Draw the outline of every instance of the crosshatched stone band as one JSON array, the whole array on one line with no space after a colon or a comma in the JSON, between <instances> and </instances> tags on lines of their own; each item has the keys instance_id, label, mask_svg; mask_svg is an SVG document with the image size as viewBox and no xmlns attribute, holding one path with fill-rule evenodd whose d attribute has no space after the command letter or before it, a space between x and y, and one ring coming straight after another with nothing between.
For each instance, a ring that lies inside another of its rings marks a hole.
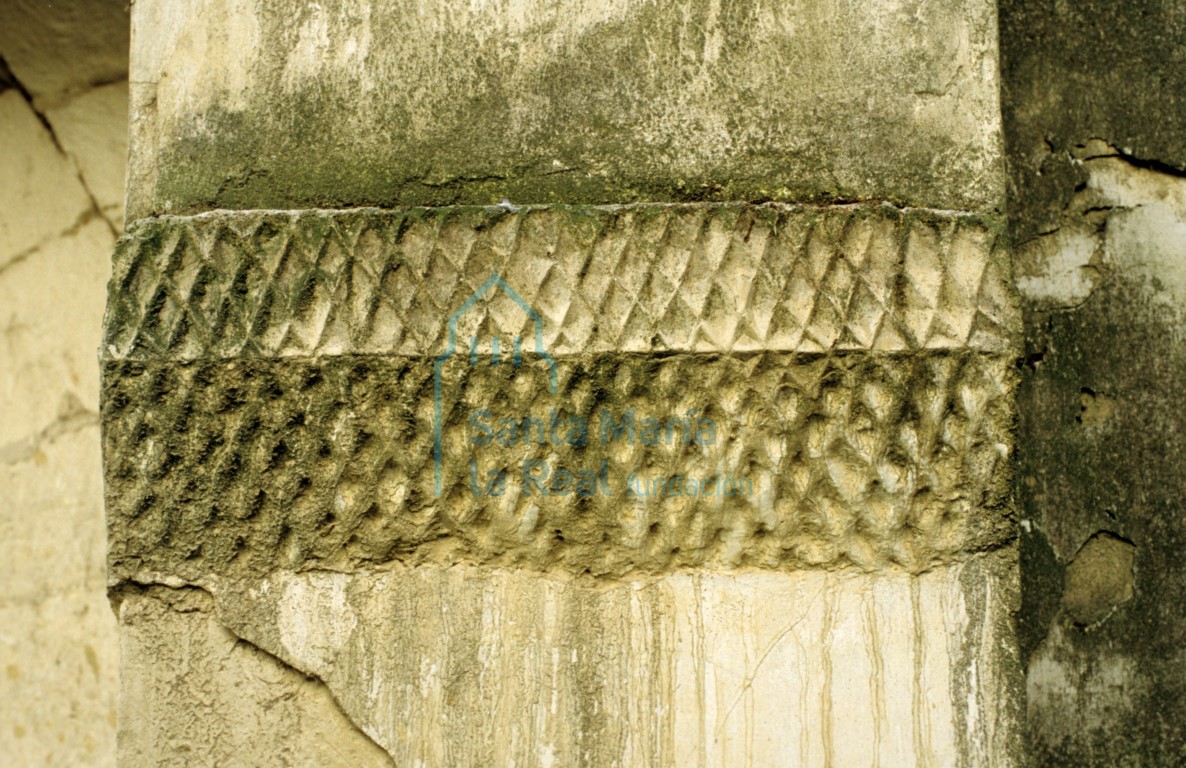
<instances>
[{"instance_id":1,"label":"crosshatched stone band","mask_svg":"<svg viewBox=\"0 0 1186 768\"><path fill-rule=\"evenodd\" d=\"M117 249L102 354L109 359L187 359L338 354L436 354L444 347L445 319L496 272L544 318L544 343L554 355L608 352L881 351L970 348L988 352L1009 352L1020 322L999 220L985 216L871 206L710 205L556 206L526 208L454 207L394 211L218 212L190 217L162 217L134 223Z\"/></svg>"},{"instance_id":2,"label":"crosshatched stone band","mask_svg":"<svg viewBox=\"0 0 1186 768\"><path fill-rule=\"evenodd\" d=\"M492 564L605 575L693 568L903 567L914 571L1008 542L1012 536L1009 495L1015 307L1004 248L994 222L978 217L876 206L658 205L586 208L494 208L222 213L139 222L118 248L104 343L104 423L112 570L129 576L143 569L199 578L206 574L243 575L305 565L348 568L388 561Z\"/></svg>"}]
</instances>

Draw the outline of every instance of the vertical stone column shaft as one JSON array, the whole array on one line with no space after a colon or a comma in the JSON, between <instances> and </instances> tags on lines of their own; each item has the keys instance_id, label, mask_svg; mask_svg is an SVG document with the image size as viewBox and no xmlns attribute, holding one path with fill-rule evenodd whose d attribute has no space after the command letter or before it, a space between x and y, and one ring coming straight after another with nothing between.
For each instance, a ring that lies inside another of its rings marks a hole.
<instances>
[{"instance_id":1,"label":"vertical stone column shaft","mask_svg":"<svg viewBox=\"0 0 1186 768\"><path fill-rule=\"evenodd\" d=\"M1010 472L1017 313L1002 222L994 8L990 3L734 6L711 3L191 3L139 2L135 8L131 227L117 250L104 339L104 425L113 592L134 621L138 647L181 606L323 683L381 760L428 765L1006 765L1016 760L1017 681L1011 625L1016 573ZM123 699L126 763L157 761L176 722L142 717L153 686L140 685ZM221 729L227 713L197 702L185 716L203 739ZM193 588L210 597L166 597Z\"/></svg>"}]
</instances>

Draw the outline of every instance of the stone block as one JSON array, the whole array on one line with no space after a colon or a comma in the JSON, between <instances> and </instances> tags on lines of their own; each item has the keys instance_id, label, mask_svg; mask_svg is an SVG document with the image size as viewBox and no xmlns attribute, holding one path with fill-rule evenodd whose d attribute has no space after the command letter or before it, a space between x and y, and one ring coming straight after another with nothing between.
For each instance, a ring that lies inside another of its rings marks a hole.
<instances>
[{"instance_id":1,"label":"stone block","mask_svg":"<svg viewBox=\"0 0 1186 768\"><path fill-rule=\"evenodd\" d=\"M1003 205L995 4L984 0L882 2L840 5L825 0L767 4L522 0L506 3L335 0L328 3L262 0L145 0L132 6L132 146L129 195L130 218L220 208L280 208L517 203L615 203L645 201L742 200L822 201L873 200L948 209L994 211Z\"/></svg>"},{"instance_id":2,"label":"stone block","mask_svg":"<svg viewBox=\"0 0 1186 768\"><path fill-rule=\"evenodd\" d=\"M1015 561L1006 551L933 570L919 577L893 571L874 575L814 571L729 573L685 572L621 581L540 576L521 570L427 566L351 572L279 572L250 583L210 580L219 616L233 632L325 682L346 714L400 765L641 766L832 765L1021 765L1011 719L1017 712L1015 661L1008 654L1016 589Z\"/></svg>"},{"instance_id":3,"label":"stone block","mask_svg":"<svg viewBox=\"0 0 1186 768\"><path fill-rule=\"evenodd\" d=\"M801 208L694 205L291 214L221 213L136 224L118 251L105 333L104 415L112 564L118 573L261 574L274 568L345 567L388 560L485 563L608 575L689 567L903 567L915 571L1011 540L1012 329L1017 314L992 220L884 207Z\"/></svg>"},{"instance_id":4,"label":"stone block","mask_svg":"<svg viewBox=\"0 0 1186 768\"><path fill-rule=\"evenodd\" d=\"M47 116L59 141L78 167L82 178L104 216L110 219L117 230L122 229L128 140L128 84L120 81L89 90L59 107L48 111Z\"/></svg>"},{"instance_id":5,"label":"stone block","mask_svg":"<svg viewBox=\"0 0 1186 768\"><path fill-rule=\"evenodd\" d=\"M221 628L325 683L346 716L398 763L461 766L828 764L1018 765L1019 674L1010 620L1016 600L1011 474L1016 308L998 222L994 217L870 206L684 205L473 207L393 211L219 212L135 222L117 249L103 341L103 412L111 573L117 584L200 588ZM236 704L188 706L194 717L181 726L202 743ZM149 688L218 690L225 673L206 665ZM577 470L540 488L515 471L529 462ZM129 647L125 668L155 668L156 640ZM658 493L631 493L631 475L664 480ZM715 478L691 493L672 477ZM152 614L137 631L150 638L164 619ZM124 688L134 713L149 695ZM132 742L144 757L164 746ZM731 472L736 493L718 492ZM587 439L570 437L582 418ZM612 411L609 441L600 421Z\"/></svg>"},{"instance_id":6,"label":"stone block","mask_svg":"<svg viewBox=\"0 0 1186 768\"><path fill-rule=\"evenodd\" d=\"M392 760L342 714L323 685L230 633L212 614L210 597L196 590L168 590L159 588L125 596L120 604L122 668L119 725L119 765L123 768L170 766L211 768L239 765L311 768L391 768Z\"/></svg>"},{"instance_id":7,"label":"stone block","mask_svg":"<svg viewBox=\"0 0 1186 768\"><path fill-rule=\"evenodd\" d=\"M0 269L12 260L25 257L35 248L75 226L91 207L91 201L67 157L61 153L31 107L16 90L0 93L0 145L4 150L0 155L0 209L6 213L0 220Z\"/></svg>"}]
</instances>

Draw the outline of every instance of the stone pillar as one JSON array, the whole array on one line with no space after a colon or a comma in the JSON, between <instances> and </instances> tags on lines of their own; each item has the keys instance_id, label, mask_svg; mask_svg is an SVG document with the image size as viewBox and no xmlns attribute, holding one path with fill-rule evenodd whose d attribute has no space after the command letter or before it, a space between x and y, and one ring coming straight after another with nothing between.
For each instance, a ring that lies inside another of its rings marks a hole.
<instances>
[{"instance_id":1,"label":"stone pillar","mask_svg":"<svg viewBox=\"0 0 1186 768\"><path fill-rule=\"evenodd\" d=\"M689 2L237 2L141 0L134 7L129 231L117 249L103 345L103 417L112 586L125 636L120 742L122 764L395 765L454 766L1015 765L1020 687L1011 618L1017 595L1011 484L1017 315L1003 226L995 5L985 1L864 5Z\"/></svg>"}]
</instances>

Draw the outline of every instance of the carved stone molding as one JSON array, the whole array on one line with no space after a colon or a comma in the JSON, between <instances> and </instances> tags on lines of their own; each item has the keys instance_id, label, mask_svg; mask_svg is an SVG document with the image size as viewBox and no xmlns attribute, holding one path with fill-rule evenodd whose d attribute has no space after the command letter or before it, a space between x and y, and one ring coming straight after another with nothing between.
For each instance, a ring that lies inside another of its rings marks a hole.
<instances>
[{"instance_id":1,"label":"carved stone molding","mask_svg":"<svg viewBox=\"0 0 1186 768\"><path fill-rule=\"evenodd\" d=\"M445 318L496 272L544 317L544 342L554 355L612 352L822 352L857 350L888 352L968 348L986 352L1008 352L1020 322L999 221L989 217L864 205L822 207L715 205L557 206L518 209L458 207L388 211L218 212L191 217L163 217L135 223L117 249L103 349L106 359L174 360L340 354L436 354L443 347Z\"/></svg>"},{"instance_id":2,"label":"carved stone molding","mask_svg":"<svg viewBox=\"0 0 1186 768\"><path fill-rule=\"evenodd\" d=\"M105 449L112 564L117 572L245 575L305 565L344 568L390 561L487 564L608 575L696 567L794 569L850 565L921 570L1011 541L1010 477L1015 306L1009 286L1006 253L992 219L882 206L657 205L612 207L484 208L221 213L141 221L118 248L103 349Z\"/></svg>"}]
</instances>

